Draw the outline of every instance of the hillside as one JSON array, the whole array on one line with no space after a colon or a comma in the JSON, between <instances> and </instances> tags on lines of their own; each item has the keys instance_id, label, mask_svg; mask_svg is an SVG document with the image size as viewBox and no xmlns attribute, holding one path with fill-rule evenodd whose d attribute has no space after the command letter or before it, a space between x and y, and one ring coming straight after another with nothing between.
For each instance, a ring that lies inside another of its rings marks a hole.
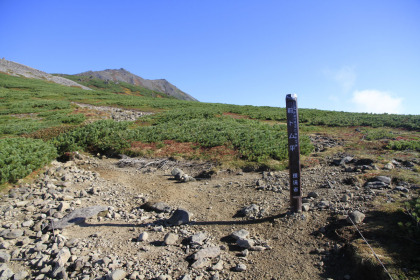
<instances>
[{"instance_id":1,"label":"hillside","mask_svg":"<svg viewBox=\"0 0 420 280\"><path fill-rule=\"evenodd\" d=\"M86 90L90 90L90 88L84 86L77 83L73 81L62 77L54 76L45 72L29 67L28 66L11 61L4 59L4 58L0 60L0 72L2 72L14 76L19 76L24 77L44 80L63 85L68 86L78 87Z\"/></svg>"},{"instance_id":2,"label":"hillside","mask_svg":"<svg viewBox=\"0 0 420 280\"><path fill-rule=\"evenodd\" d=\"M123 82L139 86L171 96L181 100L196 101L196 99L184 92L179 89L164 79L150 80L137 76L122 68L120 69L109 69L102 71L89 71L74 75L92 78L96 78L100 79L104 81Z\"/></svg>"},{"instance_id":3,"label":"hillside","mask_svg":"<svg viewBox=\"0 0 420 280\"><path fill-rule=\"evenodd\" d=\"M416 217L420 216L420 115L363 114L306 109L299 109L303 204L303 212L291 214L289 204L288 140L285 108L229 105L186 101L173 98L156 98L156 92L123 82L92 80L97 86L92 90L64 86L40 79L27 78L0 73L0 186L3 193L0 198L0 278L11 279L245 279L390 279L360 235L361 231L394 279L420 279L420 224ZM357 230L346 217L357 217Z\"/></svg>"}]
</instances>

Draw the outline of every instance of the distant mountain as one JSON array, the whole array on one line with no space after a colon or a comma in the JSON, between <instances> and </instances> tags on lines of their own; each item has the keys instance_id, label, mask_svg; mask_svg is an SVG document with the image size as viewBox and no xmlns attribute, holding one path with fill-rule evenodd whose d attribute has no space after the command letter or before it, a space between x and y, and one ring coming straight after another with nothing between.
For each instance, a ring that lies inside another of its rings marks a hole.
<instances>
[{"instance_id":1,"label":"distant mountain","mask_svg":"<svg viewBox=\"0 0 420 280\"><path fill-rule=\"evenodd\" d=\"M78 87L86 90L90 90L90 88L79 84L71 80L61 77L52 75L42 71L11 61L9 61L3 58L4 59L0 59L0 72L2 72L14 76L22 76L27 78L31 78L45 80L53 82L61 85Z\"/></svg>"},{"instance_id":2,"label":"distant mountain","mask_svg":"<svg viewBox=\"0 0 420 280\"><path fill-rule=\"evenodd\" d=\"M82 76L101 79L101 80L108 81L119 82L117 81L124 82L139 86L155 91L163 93L181 100L198 101L198 100L186 93L182 91L164 79L151 80L145 79L136 75L131 73L125 69L121 68L122 69L108 69L101 71L89 71L78 74L75 74L75 76Z\"/></svg>"}]
</instances>

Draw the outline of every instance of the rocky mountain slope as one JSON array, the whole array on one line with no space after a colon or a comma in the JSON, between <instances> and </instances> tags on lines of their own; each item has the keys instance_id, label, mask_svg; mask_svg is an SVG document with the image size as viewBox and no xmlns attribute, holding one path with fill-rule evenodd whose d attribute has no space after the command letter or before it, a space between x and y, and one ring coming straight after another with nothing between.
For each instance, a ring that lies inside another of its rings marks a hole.
<instances>
[{"instance_id":1,"label":"rocky mountain slope","mask_svg":"<svg viewBox=\"0 0 420 280\"><path fill-rule=\"evenodd\" d=\"M101 71L89 71L77 74L75 76L84 76L101 79L101 80L117 82L120 81L128 83L135 85L141 86L148 89L164 93L170 96L172 96L178 99L184 100L197 101L195 98L184 92L179 89L164 79L150 80L137 76L122 68L120 69L108 69Z\"/></svg>"},{"instance_id":2,"label":"rocky mountain slope","mask_svg":"<svg viewBox=\"0 0 420 280\"><path fill-rule=\"evenodd\" d=\"M86 87L68 79L62 77L54 76L45 72L32 68L28 66L11 61L7 60L3 58L4 59L0 59L0 71L13 76L22 76L27 78L31 78L45 80L53 82L59 84L67 86L79 87L83 89L90 90L90 88Z\"/></svg>"}]
</instances>

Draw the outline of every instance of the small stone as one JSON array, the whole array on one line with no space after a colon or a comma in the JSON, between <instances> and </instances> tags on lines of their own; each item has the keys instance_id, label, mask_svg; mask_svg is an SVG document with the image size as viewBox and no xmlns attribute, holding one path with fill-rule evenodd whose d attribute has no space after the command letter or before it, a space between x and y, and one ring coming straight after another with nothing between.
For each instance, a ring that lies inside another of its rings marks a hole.
<instances>
[{"instance_id":1,"label":"small stone","mask_svg":"<svg viewBox=\"0 0 420 280\"><path fill-rule=\"evenodd\" d=\"M143 242L141 241L145 241L147 240L149 236L148 232L142 232L139 236L137 240L138 241Z\"/></svg>"},{"instance_id":2,"label":"small stone","mask_svg":"<svg viewBox=\"0 0 420 280\"><path fill-rule=\"evenodd\" d=\"M168 213L172 211L172 207L171 207L167 204L163 202L158 202L154 203L150 202L146 202L142 207L148 211L154 211L160 213L164 212Z\"/></svg>"},{"instance_id":3,"label":"small stone","mask_svg":"<svg viewBox=\"0 0 420 280\"><path fill-rule=\"evenodd\" d=\"M347 219L348 219L349 223L351 223L350 219L356 224L362 223L365 217L365 214L361 213L361 212L356 210L350 213Z\"/></svg>"},{"instance_id":4,"label":"small stone","mask_svg":"<svg viewBox=\"0 0 420 280\"><path fill-rule=\"evenodd\" d=\"M383 169L386 170L391 170L395 168L395 167L393 163L390 162L386 164L385 165Z\"/></svg>"},{"instance_id":5,"label":"small stone","mask_svg":"<svg viewBox=\"0 0 420 280\"><path fill-rule=\"evenodd\" d=\"M349 275L344 275L344 279L349 280L351 279L351 276Z\"/></svg>"},{"instance_id":6,"label":"small stone","mask_svg":"<svg viewBox=\"0 0 420 280\"><path fill-rule=\"evenodd\" d=\"M316 192L310 192L309 194L308 192L308 197L311 198L318 198L319 196L320 195Z\"/></svg>"},{"instance_id":7,"label":"small stone","mask_svg":"<svg viewBox=\"0 0 420 280\"><path fill-rule=\"evenodd\" d=\"M190 243L192 244L201 245L205 242L204 241L207 237L205 233L203 232L199 232L197 233L193 235L192 235L190 239L191 239Z\"/></svg>"},{"instance_id":8,"label":"small stone","mask_svg":"<svg viewBox=\"0 0 420 280\"><path fill-rule=\"evenodd\" d=\"M223 270L224 264L223 260L219 260L216 264L211 267L211 270L215 271L219 271Z\"/></svg>"},{"instance_id":9,"label":"small stone","mask_svg":"<svg viewBox=\"0 0 420 280\"><path fill-rule=\"evenodd\" d=\"M202 268L207 267L211 264L210 260L207 258L200 258L194 262L191 266L193 268L198 269Z\"/></svg>"},{"instance_id":10,"label":"small stone","mask_svg":"<svg viewBox=\"0 0 420 280\"><path fill-rule=\"evenodd\" d=\"M260 251L258 252L266 250L267 248L263 246L253 246L249 249L252 251Z\"/></svg>"},{"instance_id":11,"label":"small stone","mask_svg":"<svg viewBox=\"0 0 420 280\"><path fill-rule=\"evenodd\" d=\"M121 280L125 278L127 273L124 270L118 269L114 271L113 271L106 276L106 279L109 280Z\"/></svg>"},{"instance_id":12,"label":"small stone","mask_svg":"<svg viewBox=\"0 0 420 280\"><path fill-rule=\"evenodd\" d=\"M248 237L249 233L250 232L244 229L239 229L241 230L236 231L231 234L231 237L235 239L235 240L242 239L246 239Z\"/></svg>"},{"instance_id":13,"label":"small stone","mask_svg":"<svg viewBox=\"0 0 420 280\"><path fill-rule=\"evenodd\" d=\"M176 244L176 243L178 239L179 238L177 234L172 233L168 233L165 235L164 242L167 245L172 245Z\"/></svg>"},{"instance_id":14,"label":"small stone","mask_svg":"<svg viewBox=\"0 0 420 280\"><path fill-rule=\"evenodd\" d=\"M247 268L245 264L241 263L238 263L234 269L235 271L240 272L246 271Z\"/></svg>"},{"instance_id":15,"label":"small stone","mask_svg":"<svg viewBox=\"0 0 420 280\"><path fill-rule=\"evenodd\" d=\"M32 220L28 220L23 222L22 223L22 227L30 227L34 225L34 221Z\"/></svg>"},{"instance_id":16,"label":"small stone","mask_svg":"<svg viewBox=\"0 0 420 280\"><path fill-rule=\"evenodd\" d=\"M177 225L188 224L190 221L192 214L186 210L182 208L178 208L167 221L168 221L169 224L177 226Z\"/></svg>"},{"instance_id":17,"label":"small stone","mask_svg":"<svg viewBox=\"0 0 420 280\"><path fill-rule=\"evenodd\" d=\"M4 236L6 239L15 239L23 235L24 234L23 230L17 229L13 229L15 230L12 230L6 233Z\"/></svg>"},{"instance_id":18,"label":"small stone","mask_svg":"<svg viewBox=\"0 0 420 280\"><path fill-rule=\"evenodd\" d=\"M350 195L346 194L342 196L341 200L342 202L346 202L350 201L351 197Z\"/></svg>"},{"instance_id":19,"label":"small stone","mask_svg":"<svg viewBox=\"0 0 420 280\"><path fill-rule=\"evenodd\" d=\"M254 241L250 239L238 239L236 242L236 244L242 248L249 249L254 245Z\"/></svg>"},{"instance_id":20,"label":"small stone","mask_svg":"<svg viewBox=\"0 0 420 280\"><path fill-rule=\"evenodd\" d=\"M220 255L221 253L220 247L219 246L216 246L212 247L208 247L200 250L193 255L193 259L196 260L206 258L214 258Z\"/></svg>"},{"instance_id":21,"label":"small stone","mask_svg":"<svg viewBox=\"0 0 420 280\"><path fill-rule=\"evenodd\" d=\"M29 275L27 271L21 271L17 272L15 275L14 273L13 280L22 280L28 277L28 275Z\"/></svg>"},{"instance_id":22,"label":"small stone","mask_svg":"<svg viewBox=\"0 0 420 280\"><path fill-rule=\"evenodd\" d=\"M310 210L310 204L308 203L303 203L302 206L302 210L306 212Z\"/></svg>"},{"instance_id":23,"label":"small stone","mask_svg":"<svg viewBox=\"0 0 420 280\"><path fill-rule=\"evenodd\" d=\"M181 280L192 280L191 276L188 274L183 275L180 279Z\"/></svg>"},{"instance_id":24,"label":"small stone","mask_svg":"<svg viewBox=\"0 0 420 280\"><path fill-rule=\"evenodd\" d=\"M67 262L71 255L71 254L68 248L64 247L58 253L54 261L59 266L64 267L64 266Z\"/></svg>"},{"instance_id":25,"label":"small stone","mask_svg":"<svg viewBox=\"0 0 420 280\"><path fill-rule=\"evenodd\" d=\"M246 249L242 251L240 255L241 255L241 256L246 258L249 254L249 251L250 250Z\"/></svg>"},{"instance_id":26,"label":"small stone","mask_svg":"<svg viewBox=\"0 0 420 280\"><path fill-rule=\"evenodd\" d=\"M6 279L4 280L9 279L11 279L12 278L14 274L12 270L6 265L2 264L4 265L0 265L0 273L1 277L0 278L1 280Z\"/></svg>"},{"instance_id":27,"label":"small stone","mask_svg":"<svg viewBox=\"0 0 420 280\"><path fill-rule=\"evenodd\" d=\"M11 256L8 252L4 251L0 251L0 263L8 263L10 261L11 257Z\"/></svg>"},{"instance_id":28,"label":"small stone","mask_svg":"<svg viewBox=\"0 0 420 280\"><path fill-rule=\"evenodd\" d=\"M135 280L139 278L140 276L138 272L136 271L132 273L129 277L130 280Z\"/></svg>"},{"instance_id":29,"label":"small stone","mask_svg":"<svg viewBox=\"0 0 420 280\"><path fill-rule=\"evenodd\" d=\"M390 183L391 185L391 178L386 176L377 176L375 179L378 181L380 181L384 183L389 185Z\"/></svg>"},{"instance_id":30,"label":"small stone","mask_svg":"<svg viewBox=\"0 0 420 280\"><path fill-rule=\"evenodd\" d=\"M409 191L410 190L405 187L401 186L398 186L394 189L405 193L408 193Z\"/></svg>"},{"instance_id":31,"label":"small stone","mask_svg":"<svg viewBox=\"0 0 420 280\"><path fill-rule=\"evenodd\" d=\"M213 280L220 280L220 277L219 272L217 272L213 275L212 276L210 279Z\"/></svg>"},{"instance_id":32,"label":"small stone","mask_svg":"<svg viewBox=\"0 0 420 280\"><path fill-rule=\"evenodd\" d=\"M61 202L58 207L58 211L64 212L68 209L70 209L70 204L67 202Z\"/></svg>"}]
</instances>

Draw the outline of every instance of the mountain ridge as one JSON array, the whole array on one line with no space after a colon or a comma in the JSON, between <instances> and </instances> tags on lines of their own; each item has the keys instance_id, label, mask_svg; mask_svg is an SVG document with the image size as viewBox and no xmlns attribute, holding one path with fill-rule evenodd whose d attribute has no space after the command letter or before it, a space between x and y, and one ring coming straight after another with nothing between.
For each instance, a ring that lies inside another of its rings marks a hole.
<instances>
[{"instance_id":1,"label":"mountain ridge","mask_svg":"<svg viewBox=\"0 0 420 280\"><path fill-rule=\"evenodd\" d=\"M157 79L153 80L145 79L128 71L123 68L118 69L107 69L100 71L88 71L76 74L73 76L81 76L100 79L106 81L120 82L124 82L139 86L155 91L160 92L178 99L192 101L199 101L187 93L182 91L174 85L169 82L165 79Z\"/></svg>"},{"instance_id":2,"label":"mountain ridge","mask_svg":"<svg viewBox=\"0 0 420 280\"><path fill-rule=\"evenodd\" d=\"M54 76L45 72L25 65L15 62L7 60L3 58L4 59L0 59L0 72L2 72L14 76L22 76L28 78L32 78L50 81L59 84L67 86L79 87L86 90L91 90L91 89L78 83L60 76Z\"/></svg>"}]
</instances>

